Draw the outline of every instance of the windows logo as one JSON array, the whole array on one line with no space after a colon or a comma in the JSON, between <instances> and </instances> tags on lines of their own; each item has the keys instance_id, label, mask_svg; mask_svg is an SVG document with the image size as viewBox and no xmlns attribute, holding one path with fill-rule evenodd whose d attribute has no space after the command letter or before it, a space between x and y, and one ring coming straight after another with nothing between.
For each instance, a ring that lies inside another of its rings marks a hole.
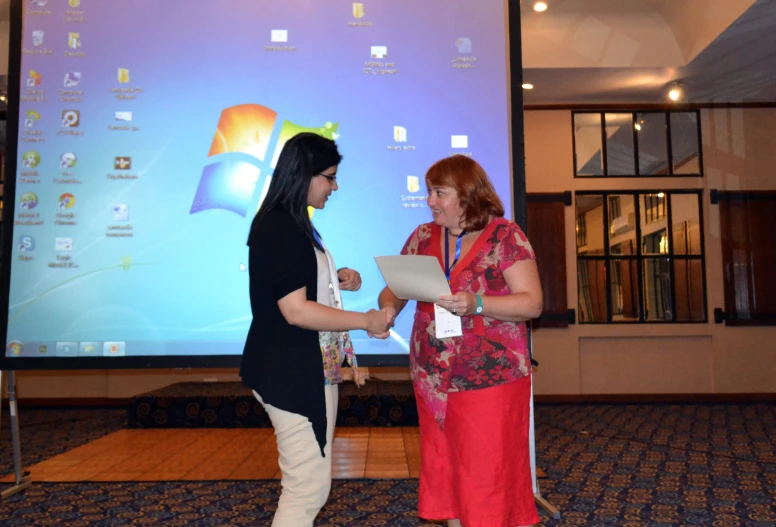
<instances>
[{"instance_id":1,"label":"windows logo","mask_svg":"<svg viewBox=\"0 0 776 527\"><path fill-rule=\"evenodd\" d=\"M269 186L271 171L275 167L282 148L291 137L302 132L312 132L333 140L338 138L338 123L329 123L317 128L304 127L284 120L276 139L272 136L278 114L272 109L257 104L244 104L223 109L208 155L208 163L204 169L189 214L214 209L228 210L245 218L249 210L257 210ZM273 139L275 144L271 159L267 156ZM259 198L255 195L260 188ZM259 202L252 207L255 200Z\"/></svg>"}]
</instances>

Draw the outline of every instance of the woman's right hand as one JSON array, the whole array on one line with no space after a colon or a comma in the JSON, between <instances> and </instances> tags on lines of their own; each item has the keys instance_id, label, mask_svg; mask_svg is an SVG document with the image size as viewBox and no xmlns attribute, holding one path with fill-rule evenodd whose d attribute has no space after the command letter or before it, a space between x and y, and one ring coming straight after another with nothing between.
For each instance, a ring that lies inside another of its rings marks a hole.
<instances>
[{"instance_id":1,"label":"woman's right hand","mask_svg":"<svg viewBox=\"0 0 776 527\"><path fill-rule=\"evenodd\" d=\"M384 339L388 338L390 335L390 328L394 327L396 315L396 308L388 306L390 307L383 307L379 312L384 313L388 321L388 327L385 332L379 333L368 333L371 338Z\"/></svg>"},{"instance_id":2,"label":"woman's right hand","mask_svg":"<svg viewBox=\"0 0 776 527\"><path fill-rule=\"evenodd\" d=\"M379 335L387 333L392 321L392 318L390 314L384 310L379 310L372 309L366 313L366 326L364 329L371 335Z\"/></svg>"}]
</instances>

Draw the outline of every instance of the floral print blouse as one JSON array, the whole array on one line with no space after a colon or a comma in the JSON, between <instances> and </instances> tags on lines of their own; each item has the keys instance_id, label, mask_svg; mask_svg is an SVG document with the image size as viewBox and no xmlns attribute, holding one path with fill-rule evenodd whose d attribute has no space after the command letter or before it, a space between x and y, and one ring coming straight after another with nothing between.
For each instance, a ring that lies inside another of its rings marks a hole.
<instances>
[{"instance_id":1,"label":"floral print blouse","mask_svg":"<svg viewBox=\"0 0 776 527\"><path fill-rule=\"evenodd\" d=\"M410 371L416 393L441 426L446 414L448 393L486 388L517 380L530 374L531 368L525 323L508 322L480 315L462 316L463 336L443 339L436 339L433 303L418 302L412 331L410 349ZM450 287L453 293L466 292L487 296L499 296L511 294L502 273L517 261L536 258L525 235L517 224L503 218L494 218L481 233L471 248L451 270ZM436 256L444 270L444 257L440 249L443 229L433 223L420 225L407 240L401 254Z\"/></svg>"}]
</instances>

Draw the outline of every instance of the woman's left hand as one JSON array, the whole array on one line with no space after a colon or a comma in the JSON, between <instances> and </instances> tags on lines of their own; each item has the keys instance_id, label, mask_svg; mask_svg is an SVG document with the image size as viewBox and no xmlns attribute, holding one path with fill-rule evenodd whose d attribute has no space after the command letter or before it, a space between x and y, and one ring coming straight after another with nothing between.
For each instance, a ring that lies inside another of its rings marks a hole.
<instances>
[{"instance_id":1,"label":"woman's left hand","mask_svg":"<svg viewBox=\"0 0 776 527\"><path fill-rule=\"evenodd\" d=\"M339 286L340 290L351 291L358 291L361 286L361 276L357 271L347 268L342 268L338 270Z\"/></svg>"},{"instance_id":2,"label":"woman's left hand","mask_svg":"<svg viewBox=\"0 0 776 527\"><path fill-rule=\"evenodd\" d=\"M477 306L477 300L475 294L464 292L451 295L440 295L438 304L449 311L453 314L459 316L465 316L473 314Z\"/></svg>"}]
</instances>

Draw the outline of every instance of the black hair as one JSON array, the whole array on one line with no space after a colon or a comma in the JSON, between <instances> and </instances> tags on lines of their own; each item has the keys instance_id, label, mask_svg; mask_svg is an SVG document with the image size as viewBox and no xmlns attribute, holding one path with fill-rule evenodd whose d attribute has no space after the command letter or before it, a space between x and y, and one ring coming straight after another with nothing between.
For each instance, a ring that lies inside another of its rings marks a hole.
<instances>
[{"instance_id":1,"label":"black hair","mask_svg":"<svg viewBox=\"0 0 776 527\"><path fill-rule=\"evenodd\" d=\"M266 197L253 220L247 244L251 245L254 231L267 213L276 208L280 208L291 214L299 227L315 247L324 250L313 234L314 230L307 211L307 202L309 189L312 178L332 166L340 164L342 157L334 141L313 133L303 132L292 137L284 146L279 156Z\"/></svg>"}]
</instances>

